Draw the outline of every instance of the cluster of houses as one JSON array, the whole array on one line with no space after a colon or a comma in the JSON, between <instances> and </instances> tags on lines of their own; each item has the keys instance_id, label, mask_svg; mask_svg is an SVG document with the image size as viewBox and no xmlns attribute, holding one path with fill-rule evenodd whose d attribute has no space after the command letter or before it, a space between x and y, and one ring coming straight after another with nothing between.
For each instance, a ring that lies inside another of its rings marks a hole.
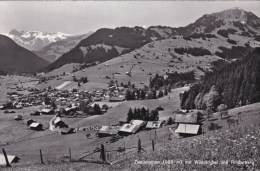
<instances>
[{"instance_id":1,"label":"cluster of houses","mask_svg":"<svg viewBox=\"0 0 260 171\"><path fill-rule=\"evenodd\" d=\"M103 126L99 129L98 134L99 137L111 136L116 135L127 136L132 134L136 134L138 132L142 130L148 130L161 128L163 125L170 124L168 120L172 117L163 117L165 118L161 118L157 121L149 121L137 120L133 120L128 123L123 119L118 120L120 124L121 122L121 126ZM175 123L176 125L175 134L179 134L177 135L183 137L201 134L202 130L201 129L201 125L198 121L198 115L195 113L176 113L172 123L171 124Z\"/></svg>"}]
</instances>

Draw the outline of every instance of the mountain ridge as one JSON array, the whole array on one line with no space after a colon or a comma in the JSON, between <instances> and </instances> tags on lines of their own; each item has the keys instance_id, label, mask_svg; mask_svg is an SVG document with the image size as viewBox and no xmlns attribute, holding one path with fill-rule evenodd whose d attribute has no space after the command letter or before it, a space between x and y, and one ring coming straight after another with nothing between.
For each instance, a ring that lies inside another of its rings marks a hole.
<instances>
[{"instance_id":1,"label":"mountain ridge","mask_svg":"<svg viewBox=\"0 0 260 171\"><path fill-rule=\"evenodd\" d=\"M194 22L184 27L174 28L169 27L165 26L152 26L145 29L141 27L121 27L113 29L105 29L107 28L100 29L87 38L80 41L78 45L70 51L61 56L58 60L55 61L46 68L45 67L45 71L49 71L60 67L63 65L70 63L89 63L97 61L102 62L129 52L142 46L153 41L158 40L169 38L174 38L177 36L189 37L195 34L213 34L213 36L217 34L223 37L229 39L228 35L235 31L236 35L251 37L255 36L260 33L260 19L252 13L239 9L235 8L222 11L217 13L209 14L204 15L198 19ZM100 53L94 50L93 50L92 46L98 45L100 46L99 51L105 51L107 47L105 48L100 45L110 46L110 50L113 49L112 54L107 52ZM247 16L244 22L249 23L248 25L240 22L238 20L242 15ZM117 46L121 48L126 48L120 53L112 47ZM233 14L234 15L229 17L236 19L232 20L233 21L222 17ZM135 42L134 46L131 42ZM99 57L102 56L102 59Z\"/></svg>"}]
</instances>

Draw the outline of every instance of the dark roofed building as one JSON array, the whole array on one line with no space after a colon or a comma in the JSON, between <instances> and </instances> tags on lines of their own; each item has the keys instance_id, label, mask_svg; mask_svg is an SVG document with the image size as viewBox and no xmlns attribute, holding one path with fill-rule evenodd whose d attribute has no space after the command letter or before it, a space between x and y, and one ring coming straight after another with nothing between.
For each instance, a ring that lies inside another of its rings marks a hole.
<instances>
[{"instance_id":1,"label":"dark roofed building","mask_svg":"<svg viewBox=\"0 0 260 171\"><path fill-rule=\"evenodd\" d=\"M63 135L70 134L74 133L74 128L60 128L59 131L60 134Z\"/></svg>"},{"instance_id":2,"label":"dark roofed building","mask_svg":"<svg viewBox=\"0 0 260 171\"><path fill-rule=\"evenodd\" d=\"M193 113L194 114L176 114L175 117L175 123L197 123L198 121L198 119L197 114Z\"/></svg>"},{"instance_id":3,"label":"dark roofed building","mask_svg":"<svg viewBox=\"0 0 260 171\"><path fill-rule=\"evenodd\" d=\"M28 127L29 126L34 122L37 122L31 118L29 120L28 119L26 123Z\"/></svg>"},{"instance_id":4,"label":"dark roofed building","mask_svg":"<svg viewBox=\"0 0 260 171\"><path fill-rule=\"evenodd\" d=\"M34 121L31 125L30 123L30 127L33 131L34 130L38 131L43 130L43 125L39 123L35 122Z\"/></svg>"}]
</instances>

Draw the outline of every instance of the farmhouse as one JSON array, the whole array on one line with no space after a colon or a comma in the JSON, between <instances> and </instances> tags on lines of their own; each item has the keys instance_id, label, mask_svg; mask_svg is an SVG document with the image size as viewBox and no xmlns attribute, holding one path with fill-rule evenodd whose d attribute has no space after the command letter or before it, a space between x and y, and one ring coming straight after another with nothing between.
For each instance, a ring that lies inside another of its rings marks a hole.
<instances>
[{"instance_id":1,"label":"farmhouse","mask_svg":"<svg viewBox=\"0 0 260 171\"><path fill-rule=\"evenodd\" d=\"M116 133L119 131L114 128L109 126L103 126L99 129L98 134L98 136L101 137L103 137L115 135L118 134Z\"/></svg>"},{"instance_id":2,"label":"farmhouse","mask_svg":"<svg viewBox=\"0 0 260 171\"><path fill-rule=\"evenodd\" d=\"M43 125L39 123L35 122L34 122L30 124L30 128L33 130L34 130L38 131L43 130Z\"/></svg>"},{"instance_id":3,"label":"farmhouse","mask_svg":"<svg viewBox=\"0 0 260 171\"><path fill-rule=\"evenodd\" d=\"M179 135L197 135L200 131L200 125L196 124L179 124L177 130L176 128L175 133L179 133Z\"/></svg>"},{"instance_id":4,"label":"farmhouse","mask_svg":"<svg viewBox=\"0 0 260 171\"><path fill-rule=\"evenodd\" d=\"M134 134L146 125L146 122L141 120L132 120L129 124L125 124L119 129L118 134L121 135L127 135Z\"/></svg>"},{"instance_id":5,"label":"farmhouse","mask_svg":"<svg viewBox=\"0 0 260 171\"><path fill-rule=\"evenodd\" d=\"M197 124L198 122L198 118L197 114L193 113L194 114L176 114L175 119L175 123L179 124L178 125L177 130L176 128L175 133L177 133L182 136L186 136L195 135L199 134L201 132L201 128L199 124Z\"/></svg>"},{"instance_id":6,"label":"farmhouse","mask_svg":"<svg viewBox=\"0 0 260 171\"><path fill-rule=\"evenodd\" d=\"M23 119L24 118L20 115L16 115L18 116L15 116L15 120L17 120L18 121Z\"/></svg>"},{"instance_id":7,"label":"farmhouse","mask_svg":"<svg viewBox=\"0 0 260 171\"><path fill-rule=\"evenodd\" d=\"M28 119L26 123L28 127L29 126L33 123L36 122L36 121L31 118L29 120Z\"/></svg>"},{"instance_id":8,"label":"farmhouse","mask_svg":"<svg viewBox=\"0 0 260 171\"><path fill-rule=\"evenodd\" d=\"M49 115L54 114L54 111L51 109L43 108L45 109L43 109L39 112L41 112L41 114Z\"/></svg>"},{"instance_id":9,"label":"farmhouse","mask_svg":"<svg viewBox=\"0 0 260 171\"><path fill-rule=\"evenodd\" d=\"M68 128L68 125L63 122L60 117L55 116L55 117L52 118L49 122L49 128L51 131L55 131L60 128Z\"/></svg>"},{"instance_id":10,"label":"farmhouse","mask_svg":"<svg viewBox=\"0 0 260 171\"><path fill-rule=\"evenodd\" d=\"M63 135L70 134L74 133L74 128L60 128L59 131L60 134Z\"/></svg>"},{"instance_id":11,"label":"farmhouse","mask_svg":"<svg viewBox=\"0 0 260 171\"><path fill-rule=\"evenodd\" d=\"M161 127L162 125L162 121L148 121L146 127L146 129L156 129Z\"/></svg>"}]
</instances>

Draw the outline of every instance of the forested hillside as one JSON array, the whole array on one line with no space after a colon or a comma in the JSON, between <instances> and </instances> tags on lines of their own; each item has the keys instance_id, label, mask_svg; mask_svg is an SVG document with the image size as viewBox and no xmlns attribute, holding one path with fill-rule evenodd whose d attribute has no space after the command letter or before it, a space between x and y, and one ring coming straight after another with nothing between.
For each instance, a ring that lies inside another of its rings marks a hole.
<instances>
[{"instance_id":1,"label":"forested hillside","mask_svg":"<svg viewBox=\"0 0 260 171\"><path fill-rule=\"evenodd\" d=\"M219 61L214 64L215 66L213 72L208 72L205 76L201 82L197 83L191 87L189 91L183 93L181 97L181 107L189 109L194 108L202 109L211 108L214 110L221 104L224 104L231 108L235 107L237 105L253 103L260 101L260 48L255 48L244 57L234 62L228 63L223 61Z\"/></svg>"}]
</instances>

